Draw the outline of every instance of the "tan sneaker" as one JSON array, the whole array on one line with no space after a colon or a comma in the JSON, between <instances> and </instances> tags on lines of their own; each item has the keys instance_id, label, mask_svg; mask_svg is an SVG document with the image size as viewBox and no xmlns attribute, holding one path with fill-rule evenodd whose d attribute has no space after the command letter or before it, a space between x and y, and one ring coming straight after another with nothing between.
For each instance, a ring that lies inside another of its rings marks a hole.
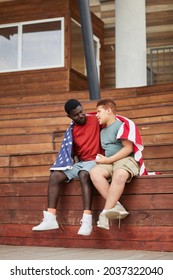
<instances>
[{"instance_id":1,"label":"tan sneaker","mask_svg":"<svg viewBox=\"0 0 173 280\"><path fill-rule=\"evenodd\" d=\"M122 205L118 202L117 203L113 208L112 208L108 210L107 210L105 214L107 218L114 219L124 219L128 214L129 216L129 214Z\"/></svg>"},{"instance_id":2,"label":"tan sneaker","mask_svg":"<svg viewBox=\"0 0 173 280\"><path fill-rule=\"evenodd\" d=\"M104 215L106 214L100 213L98 222L97 223L97 227L98 227L109 230L109 219Z\"/></svg>"}]
</instances>

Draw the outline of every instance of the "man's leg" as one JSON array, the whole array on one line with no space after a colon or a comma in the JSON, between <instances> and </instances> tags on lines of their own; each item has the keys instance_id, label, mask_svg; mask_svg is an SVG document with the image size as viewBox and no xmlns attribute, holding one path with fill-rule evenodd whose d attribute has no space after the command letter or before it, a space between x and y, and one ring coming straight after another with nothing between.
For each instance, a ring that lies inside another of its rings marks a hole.
<instances>
[{"instance_id":1,"label":"man's leg","mask_svg":"<svg viewBox=\"0 0 173 280\"><path fill-rule=\"evenodd\" d=\"M91 178L96 188L102 196L106 201L105 206L102 212L100 213L98 222L97 223L98 227L109 229L109 222L108 218L118 218L120 219L125 217L129 214L128 213L118 201L124 189L125 183L128 177L129 177L129 173L125 170L119 169L115 171L114 171L111 184L106 180L109 178L109 174L108 170L98 166L97 166L91 170L90 173ZM111 210L111 212L107 216L109 209L110 209L114 208L112 207L116 206L116 209Z\"/></svg>"},{"instance_id":2,"label":"man's leg","mask_svg":"<svg viewBox=\"0 0 173 280\"><path fill-rule=\"evenodd\" d=\"M109 183L107 179L110 177L109 172L103 168L98 166L95 166L90 172L90 176L93 183L95 187L104 199L106 200L107 198L108 193L109 189Z\"/></svg>"},{"instance_id":3,"label":"man's leg","mask_svg":"<svg viewBox=\"0 0 173 280\"><path fill-rule=\"evenodd\" d=\"M90 178L89 172L84 170L81 170L78 175L79 175L79 179L81 184L82 195L83 203L83 208L84 210L80 228L78 232L78 234L83 235L90 235L90 234L92 230L92 214L91 210L92 204L92 194L93 186L92 182Z\"/></svg>"},{"instance_id":4,"label":"man's leg","mask_svg":"<svg viewBox=\"0 0 173 280\"><path fill-rule=\"evenodd\" d=\"M118 169L113 172L112 180L108 193L105 205L106 213L105 212L106 217L110 218L111 219L123 219L129 214L123 206L119 202L119 200L124 190L125 184L128 179L130 175L129 172L123 169Z\"/></svg>"},{"instance_id":5,"label":"man's leg","mask_svg":"<svg viewBox=\"0 0 173 280\"><path fill-rule=\"evenodd\" d=\"M99 166L95 166L90 172L90 176L93 183L95 187L104 199L106 200L108 195L109 189L109 184L108 180L107 180L110 176L109 172L105 169ZM106 210L104 209L103 209L99 216L99 219L97 223L97 226L101 228L108 229L109 229L109 221L107 217L105 215Z\"/></svg>"},{"instance_id":6,"label":"man's leg","mask_svg":"<svg viewBox=\"0 0 173 280\"><path fill-rule=\"evenodd\" d=\"M124 190L125 184L127 180L129 177L129 172L123 169L118 169L113 172L113 174L112 179L107 196L107 197L105 205L105 209L110 209L114 207L120 198Z\"/></svg>"},{"instance_id":7,"label":"man's leg","mask_svg":"<svg viewBox=\"0 0 173 280\"><path fill-rule=\"evenodd\" d=\"M56 210L59 197L60 189L63 183L67 180L68 180L67 176L61 171L52 171L49 178L48 193L48 209L53 209L55 210L54 215L56 212Z\"/></svg>"},{"instance_id":8,"label":"man's leg","mask_svg":"<svg viewBox=\"0 0 173 280\"><path fill-rule=\"evenodd\" d=\"M83 204L83 209L90 212L91 215L92 198L92 193L93 185L88 171L83 170L79 172L79 178L81 185L82 194Z\"/></svg>"},{"instance_id":9,"label":"man's leg","mask_svg":"<svg viewBox=\"0 0 173 280\"><path fill-rule=\"evenodd\" d=\"M63 182L68 179L67 178L66 176L63 172L59 171L52 171L49 178L48 193L48 207L47 211L43 211L43 215L44 217L42 222L37 226L33 227L32 231L50 230L59 228L58 221L57 223L56 216L56 210L57 204L59 197L60 188Z\"/></svg>"}]
</instances>

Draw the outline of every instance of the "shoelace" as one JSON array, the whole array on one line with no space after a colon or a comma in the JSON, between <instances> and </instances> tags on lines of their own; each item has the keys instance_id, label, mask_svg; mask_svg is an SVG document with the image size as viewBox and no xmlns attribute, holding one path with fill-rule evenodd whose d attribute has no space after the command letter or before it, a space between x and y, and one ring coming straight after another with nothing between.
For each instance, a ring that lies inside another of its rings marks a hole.
<instances>
[{"instance_id":1,"label":"shoelace","mask_svg":"<svg viewBox=\"0 0 173 280\"><path fill-rule=\"evenodd\" d=\"M89 222L85 220L83 221L81 218L80 225L89 224Z\"/></svg>"},{"instance_id":2,"label":"shoelace","mask_svg":"<svg viewBox=\"0 0 173 280\"><path fill-rule=\"evenodd\" d=\"M119 223L118 227L120 228L121 224L120 213L119 215Z\"/></svg>"}]
</instances>

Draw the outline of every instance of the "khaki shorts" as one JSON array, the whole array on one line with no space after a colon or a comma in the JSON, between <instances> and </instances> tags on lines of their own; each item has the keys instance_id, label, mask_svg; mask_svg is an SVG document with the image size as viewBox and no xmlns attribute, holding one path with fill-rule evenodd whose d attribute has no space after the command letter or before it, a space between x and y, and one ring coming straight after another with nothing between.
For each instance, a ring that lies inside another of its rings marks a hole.
<instances>
[{"instance_id":1,"label":"khaki shorts","mask_svg":"<svg viewBox=\"0 0 173 280\"><path fill-rule=\"evenodd\" d=\"M130 176L127 181L127 183L130 182L133 177L138 175L139 173L140 168L139 164L133 157L129 156L129 157L124 158L115 162L112 164L96 164L100 167L108 171L110 175L111 178L112 176L114 171L118 169L123 169L129 172Z\"/></svg>"}]
</instances>

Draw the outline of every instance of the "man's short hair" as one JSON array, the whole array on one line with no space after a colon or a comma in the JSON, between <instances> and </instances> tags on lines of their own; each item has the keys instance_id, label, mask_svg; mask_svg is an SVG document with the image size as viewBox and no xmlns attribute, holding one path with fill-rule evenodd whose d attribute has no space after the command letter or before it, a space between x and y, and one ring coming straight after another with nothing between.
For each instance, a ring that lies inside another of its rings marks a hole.
<instances>
[{"instance_id":1,"label":"man's short hair","mask_svg":"<svg viewBox=\"0 0 173 280\"><path fill-rule=\"evenodd\" d=\"M115 115L116 113L116 104L114 100L110 99L102 99L98 101L97 106L98 108L98 106L102 106L105 108L103 109L107 109L110 108Z\"/></svg>"},{"instance_id":2,"label":"man's short hair","mask_svg":"<svg viewBox=\"0 0 173 280\"><path fill-rule=\"evenodd\" d=\"M68 115L70 114L71 110L75 109L79 106L81 106L81 104L78 100L74 99L70 99L65 103L64 108L65 110Z\"/></svg>"}]
</instances>

